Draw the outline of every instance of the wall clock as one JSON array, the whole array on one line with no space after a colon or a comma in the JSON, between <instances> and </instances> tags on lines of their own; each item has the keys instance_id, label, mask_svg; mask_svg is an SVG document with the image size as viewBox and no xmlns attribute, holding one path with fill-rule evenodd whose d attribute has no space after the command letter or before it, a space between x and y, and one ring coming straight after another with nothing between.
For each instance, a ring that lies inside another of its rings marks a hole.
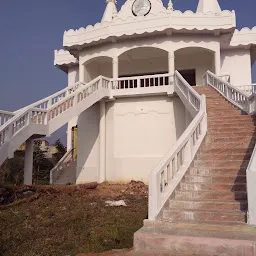
<instances>
[{"instance_id":1,"label":"wall clock","mask_svg":"<svg viewBox=\"0 0 256 256\"><path fill-rule=\"evenodd\" d=\"M148 0L135 0L132 7L132 11L135 16L145 16L150 12L151 8L151 2Z\"/></svg>"}]
</instances>

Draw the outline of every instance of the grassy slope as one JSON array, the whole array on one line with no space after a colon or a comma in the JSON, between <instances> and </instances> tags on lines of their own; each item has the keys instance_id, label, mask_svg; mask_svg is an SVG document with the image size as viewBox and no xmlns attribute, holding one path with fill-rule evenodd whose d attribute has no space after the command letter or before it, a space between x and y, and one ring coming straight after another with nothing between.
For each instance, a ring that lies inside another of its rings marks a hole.
<instances>
[{"instance_id":1,"label":"grassy slope","mask_svg":"<svg viewBox=\"0 0 256 256\"><path fill-rule=\"evenodd\" d=\"M147 197L137 192L126 191L127 186L102 186L93 191L77 189L71 191L67 189L60 192L45 191L42 195L38 192L39 198L38 199L25 202L0 209L0 250L2 250L2 255L9 256L40 256L75 255L79 253L96 252L100 252L112 249L129 248L133 246L133 233L142 226L142 222L147 216ZM115 200L125 199L128 207L105 207L105 201L110 199Z\"/></svg>"}]
</instances>

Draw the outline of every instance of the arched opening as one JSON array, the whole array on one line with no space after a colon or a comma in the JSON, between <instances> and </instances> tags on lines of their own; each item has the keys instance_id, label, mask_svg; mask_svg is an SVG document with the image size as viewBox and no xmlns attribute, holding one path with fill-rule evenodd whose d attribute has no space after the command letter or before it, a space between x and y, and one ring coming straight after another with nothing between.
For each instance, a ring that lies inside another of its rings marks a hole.
<instances>
[{"instance_id":1,"label":"arched opening","mask_svg":"<svg viewBox=\"0 0 256 256\"><path fill-rule=\"evenodd\" d=\"M88 82L96 78L101 75L111 78L113 73L112 69L112 58L104 56L100 56L95 58L94 58L87 61L84 65L85 72L84 73L85 77L83 81Z\"/></svg>"},{"instance_id":2,"label":"arched opening","mask_svg":"<svg viewBox=\"0 0 256 256\"><path fill-rule=\"evenodd\" d=\"M125 52L119 56L119 77L140 76L148 75L161 74L168 73L168 52L164 50L158 48L150 47L140 47L129 50Z\"/></svg>"},{"instance_id":3,"label":"arched opening","mask_svg":"<svg viewBox=\"0 0 256 256\"><path fill-rule=\"evenodd\" d=\"M190 85L194 86L195 85L202 85L203 83L203 76L207 70L209 70L215 73L215 56L214 52L208 49L197 47L189 47L187 48L183 48L176 51L175 52L175 70L178 70L181 74L187 81Z\"/></svg>"}]
</instances>

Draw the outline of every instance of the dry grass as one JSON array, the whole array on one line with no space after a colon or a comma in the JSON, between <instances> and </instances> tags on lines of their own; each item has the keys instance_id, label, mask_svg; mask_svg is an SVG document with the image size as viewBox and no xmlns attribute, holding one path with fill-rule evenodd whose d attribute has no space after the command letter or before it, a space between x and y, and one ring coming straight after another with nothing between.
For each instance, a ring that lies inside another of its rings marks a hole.
<instances>
[{"instance_id":1,"label":"dry grass","mask_svg":"<svg viewBox=\"0 0 256 256\"><path fill-rule=\"evenodd\" d=\"M142 226L143 219L147 218L147 197L143 194L131 195L134 193L127 190L127 186L123 185L115 186L103 185L92 191L80 189L72 189L68 188L57 191L44 189L44 193L38 192L20 203L21 204L14 203L10 206L2 207L0 211L0 251L0 255L9 256L53 256L76 255L80 253L95 252L101 252L113 249L128 248L132 247L133 243L133 233ZM105 207L105 200L121 200L122 198L126 201L128 207Z\"/></svg>"}]
</instances>

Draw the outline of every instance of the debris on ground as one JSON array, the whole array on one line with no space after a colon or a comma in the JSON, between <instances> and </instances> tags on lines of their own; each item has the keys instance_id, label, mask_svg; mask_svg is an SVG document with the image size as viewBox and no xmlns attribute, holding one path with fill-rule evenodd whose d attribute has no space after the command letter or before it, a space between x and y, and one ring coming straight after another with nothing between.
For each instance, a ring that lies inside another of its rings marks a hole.
<instances>
[{"instance_id":1,"label":"debris on ground","mask_svg":"<svg viewBox=\"0 0 256 256\"><path fill-rule=\"evenodd\" d=\"M124 200L112 201L109 200L105 202L106 206L117 207L123 206L127 206Z\"/></svg>"}]
</instances>

